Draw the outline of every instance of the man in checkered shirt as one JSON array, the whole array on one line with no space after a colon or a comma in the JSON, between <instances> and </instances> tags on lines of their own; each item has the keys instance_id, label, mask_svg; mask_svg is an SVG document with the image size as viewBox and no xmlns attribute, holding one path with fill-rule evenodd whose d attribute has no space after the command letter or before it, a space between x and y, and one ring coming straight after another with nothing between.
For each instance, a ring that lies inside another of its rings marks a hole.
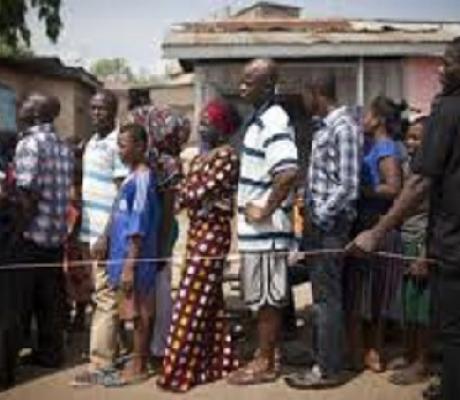
<instances>
[{"instance_id":1,"label":"man in checkered shirt","mask_svg":"<svg viewBox=\"0 0 460 400\"><path fill-rule=\"evenodd\" d=\"M53 122L59 111L57 98L35 94L26 99L22 107L31 109L33 121L24 138L20 140L17 146L14 160L19 204L17 227L22 233L16 251L19 264L31 264L22 270L20 279L24 295L21 318L26 332L30 326L32 314L36 314L38 329L38 348L34 350L33 359L37 364L47 367L58 367L63 360L63 328L62 324L63 282L61 263L63 252L63 245L67 232L66 215L69 202L69 195L73 176L74 160L73 153L63 140L59 138L54 128ZM56 264L56 267L41 267L33 268L33 264Z\"/></svg>"},{"instance_id":2,"label":"man in checkered shirt","mask_svg":"<svg viewBox=\"0 0 460 400\"><path fill-rule=\"evenodd\" d=\"M348 242L351 226L356 216L356 202L358 197L362 140L355 122L347 108L338 106L335 91L335 78L327 75L324 79L314 82L311 87L311 110L317 118L318 127L313 136L312 147L306 192L306 207L308 211L309 235L305 238L312 249L343 249ZM324 255L316 259L311 269L311 278L314 307L314 341L313 345L315 365L304 373L292 375L286 379L289 385L300 388L331 386L341 383L341 374L343 367L344 329L342 307L342 273L341 258L333 255Z\"/></svg>"}]
</instances>

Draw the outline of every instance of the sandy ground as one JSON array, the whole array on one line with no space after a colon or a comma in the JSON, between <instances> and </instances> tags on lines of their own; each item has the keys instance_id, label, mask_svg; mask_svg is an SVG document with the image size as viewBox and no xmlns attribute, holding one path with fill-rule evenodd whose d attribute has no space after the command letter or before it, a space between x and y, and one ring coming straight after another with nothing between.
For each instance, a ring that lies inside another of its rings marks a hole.
<instances>
[{"instance_id":1,"label":"sandy ground","mask_svg":"<svg viewBox=\"0 0 460 400\"><path fill-rule=\"evenodd\" d=\"M353 378L346 384L338 389L318 391L300 391L289 388L281 378L276 383L251 387L235 387L227 385L224 381L196 388L184 395L176 395L162 392L155 386L155 377L140 385L115 389L108 389L100 387L84 388L73 388L69 384L76 373L86 367L81 360L81 354L86 351L88 340L87 333L72 338L67 350L71 359L80 360L57 372L42 370L28 366L21 367L19 375L19 384L11 390L0 394L0 400L46 400L50 399L81 400L118 400L133 399L137 400L181 398L185 399L240 400L296 400L412 400L421 399L421 392L426 385L419 385L403 388L390 385L387 381L388 373L378 375L366 372ZM308 304L310 300L308 284L296 289L296 298L298 302L300 321L306 324L300 329L299 338L293 341L283 343L283 354L289 357L308 357L307 345L310 325L308 321ZM252 318L242 312L239 321L245 326L245 336L238 341L238 347L243 355L252 354L254 332ZM239 308L238 298L229 294L230 308ZM283 370L285 374L302 367L283 366Z\"/></svg>"},{"instance_id":2,"label":"sandy ground","mask_svg":"<svg viewBox=\"0 0 460 400\"><path fill-rule=\"evenodd\" d=\"M43 400L54 399L79 400L134 399L138 400L179 398L188 399L208 399L233 400L237 398L241 400L249 399L254 400L293 400L297 399L308 400L410 400L421 399L420 393L423 386L414 386L407 388L400 388L389 385L386 381L386 374L378 375L366 373L358 377L339 389L319 391L298 391L287 387L281 378L276 384L247 387L233 387L221 382L197 388L184 395L175 395L162 392L156 387L154 379L140 385L117 389L107 389L99 387L80 389L71 388L68 384L76 370L68 369L59 372L33 378L9 391L0 394L0 399L17 400Z\"/></svg>"},{"instance_id":3,"label":"sandy ground","mask_svg":"<svg viewBox=\"0 0 460 400\"><path fill-rule=\"evenodd\" d=\"M235 387L227 385L224 381L196 388L184 395L176 395L162 392L155 386L155 377L140 385L116 389L106 389L101 387L83 388L74 388L69 385L76 372L84 368L84 364L81 360L81 354L86 351L88 339L84 334L73 338L68 347L69 359L74 360L67 367L59 371L42 370L26 366L19 368L19 384L9 391L0 394L0 400L59 400L120 400L131 399L140 400L181 398L185 399L254 400L357 400L412 400L421 399L421 392L425 385L419 385L403 388L390 385L387 381L388 373L378 375L366 372L352 379L345 385L337 389L318 391L300 391L289 388L281 378L277 383L250 387ZM308 321L308 307L311 302L311 291L307 284L295 288L296 305L300 316ZM298 341L287 342L284 347L286 353L297 355L307 351L309 323L301 331ZM225 290L229 308L240 309L241 305L230 284L226 284ZM250 353L253 342L250 327L249 331L238 344L243 353ZM181 219L181 234L175 254L183 254L186 221ZM175 285L180 275L180 257L175 258L173 273ZM246 314L242 313L239 322L249 321ZM230 265L232 272L236 272L237 264ZM285 373L293 370L285 369Z\"/></svg>"}]
</instances>

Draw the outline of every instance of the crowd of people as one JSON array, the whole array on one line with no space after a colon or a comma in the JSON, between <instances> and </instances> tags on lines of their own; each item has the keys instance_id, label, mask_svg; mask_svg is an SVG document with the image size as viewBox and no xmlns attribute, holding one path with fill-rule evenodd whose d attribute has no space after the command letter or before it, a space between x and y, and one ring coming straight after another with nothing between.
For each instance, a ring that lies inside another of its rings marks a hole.
<instances>
[{"instance_id":1,"label":"crowd of people","mask_svg":"<svg viewBox=\"0 0 460 400\"><path fill-rule=\"evenodd\" d=\"M64 361L64 329L84 329L86 315L91 310L89 365L74 377L72 385L117 387L149 380L153 365L158 369L157 387L170 392L186 392L195 386L225 378L230 385L249 385L273 382L281 375L280 343L288 302L292 300L292 281L288 277L293 268L307 268L312 290L312 362L307 370L285 376L287 385L300 389L316 389L339 386L349 380L346 370L382 372L392 368L389 381L397 386L423 382L431 376L434 344L441 344L441 388L432 385L425 393L430 398L456 399L460 389L460 318L455 299L460 288L458 267L460 246L459 191L460 89L460 38L447 46L441 76L443 90L434 100L430 116L412 112L409 105L378 95L358 120L348 107L338 103L334 75L312 80L304 95L306 108L315 120L306 182L299 181L300 166L292 120L277 98L278 69L274 60L254 59L243 69L239 95L253 110L243 122L236 108L224 98L213 99L202 107L197 124L201 152L185 167L179 157L190 136L192 122L175 110L156 104L132 104L126 121L117 121L117 97L107 89L98 91L90 102L93 133L84 143L69 143L56 131L54 122L60 111L60 99L34 92L18 108L18 140L2 140L0 231L2 241L0 279L0 387L13 386L19 349L32 342L32 362L43 367L59 368ZM240 285L244 304L256 315L256 350L251 361L245 363L239 356L226 310L222 284L235 226L240 263ZM176 215L185 210L189 221L183 271L175 297L171 290L171 255L180 229ZM304 207L302 241L294 240L292 210L300 192ZM385 341L392 332L403 332L401 358L388 360ZM125 340L127 322L132 326L132 344ZM237 134L243 134L239 150L233 144ZM33 339L32 320L38 337Z\"/></svg>"}]
</instances>

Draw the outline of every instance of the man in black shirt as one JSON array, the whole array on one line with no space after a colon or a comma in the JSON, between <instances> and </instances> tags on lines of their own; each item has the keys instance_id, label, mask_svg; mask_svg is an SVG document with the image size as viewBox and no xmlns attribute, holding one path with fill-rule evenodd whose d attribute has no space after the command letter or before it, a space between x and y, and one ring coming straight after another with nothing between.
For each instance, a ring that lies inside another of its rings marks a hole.
<instances>
[{"instance_id":1,"label":"man in black shirt","mask_svg":"<svg viewBox=\"0 0 460 400\"><path fill-rule=\"evenodd\" d=\"M457 303L460 299L460 37L456 37L447 47L443 59L441 74L442 91L433 104L431 113L420 152L412 168L416 173L406 182L402 192L388 213L371 230L363 232L348 246L348 250L355 253L369 253L375 251L386 232L401 225L420 201L426 196L430 196L432 206L428 236L430 256L437 259L437 274L439 278L438 298L441 337L443 347L442 400L455 400L460 398L460 308Z\"/></svg>"}]
</instances>

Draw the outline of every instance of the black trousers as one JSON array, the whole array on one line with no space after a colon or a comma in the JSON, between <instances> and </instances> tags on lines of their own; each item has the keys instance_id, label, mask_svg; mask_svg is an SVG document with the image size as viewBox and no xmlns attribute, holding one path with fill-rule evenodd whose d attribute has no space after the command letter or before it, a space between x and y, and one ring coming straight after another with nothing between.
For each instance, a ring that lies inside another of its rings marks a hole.
<instances>
[{"instance_id":1,"label":"black trousers","mask_svg":"<svg viewBox=\"0 0 460 400\"><path fill-rule=\"evenodd\" d=\"M48 367L57 367L63 362L64 332L64 295L65 291L62 265L63 253L62 248L47 248L41 247L30 241L24 241L18 249L20 253L17 258L18 263L28 265L23 268L18 268L23 292L21 310L21 321L24 334L30 331L30 327L33 317L37 321L37 346L34 350L34 359L40 365ZM39 264L55 264L55 266L40 267Z\"/></svg>"},{"instance_id":2,"label":"black trousers","mask_svg":"<svg viewBox=\"0 0 460 400\"><path fill-rule=\"evenodd\" d=\"M0 390L5 389L13 385L15 380L15 369L18 353L19 346L20 320L19 316L20 306L20 290L19 281L17 280L18 274L13 269L7 269L9 263L4 257L0 256L1 263L0 278Z\"/></svg>"},{"instance_id":3,"label":"black trousers","mask_svg":"<svg viewBox=\"0 0 460 400\"><path fill-rule=\"evenodd\" d=\"M460 266L454 266L445 264L440 267L438 272L436 294L438 298L436 305L439 313L440 335L443 362L442 369L442 400L456 400L460 399L460 298Z\"/></svg>"}]
</instances>

